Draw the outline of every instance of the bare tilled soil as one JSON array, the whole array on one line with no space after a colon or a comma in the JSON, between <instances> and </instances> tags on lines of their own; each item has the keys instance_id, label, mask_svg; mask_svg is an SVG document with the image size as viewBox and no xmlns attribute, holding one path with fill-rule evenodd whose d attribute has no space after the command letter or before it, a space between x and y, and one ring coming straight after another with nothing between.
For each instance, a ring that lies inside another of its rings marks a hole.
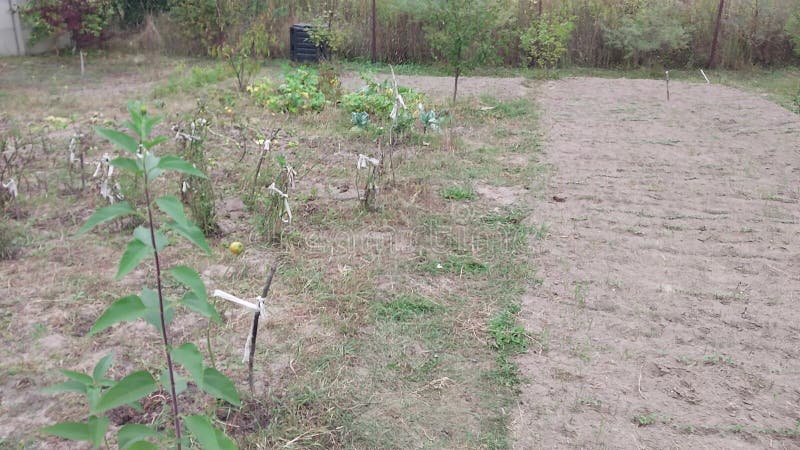
<instances>
[{"instance_id":1,"label":"bare tilled soil","mask_svg":"<svg viewBox=\"0 0 800 450\"><path fill-rule=\"evenodd\" d=\"M549 223L548 239L534 243L533 262L543 283L530 291L523 304L522 320L538 342L518 360L528 380L512 422L516 448L800 448L800 362L798 297L800 293L800 121L797 116L761 98L718 85L671 84L671 100L666 102L664 82L645 80L569 79L542 84L538 96L543 113L542 128L545 135L543 161L554 166L544 201L535 204L534 221Z\"/></svg>"}]
</instances>

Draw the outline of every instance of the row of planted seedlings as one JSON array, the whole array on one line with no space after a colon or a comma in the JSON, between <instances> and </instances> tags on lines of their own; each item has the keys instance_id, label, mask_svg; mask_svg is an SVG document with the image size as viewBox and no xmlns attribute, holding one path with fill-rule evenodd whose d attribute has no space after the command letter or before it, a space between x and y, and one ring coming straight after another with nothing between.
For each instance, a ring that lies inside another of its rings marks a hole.
<instances>
[{"instance_id":1,"label":"row of planted seedlings","mask_svg":"<svg viewBox=\"0 0 800 450\"><path fill-rule=\"evenodd\" d=\"M70 199L94 198L101 202L114 202L124 197L127 188L133 188L128 177L114 177L114 168L109 166L110 157L107 152L99 151L90 127L107 122L98 112L87 117L75 117L71 118L48 116L38 123L23 125L12 122L0 131L0 217L4 218L0 224L0 259L14 259L22 256L26 240L24 230L31 222L42 220L42 216L31 214L47 197Z\"/></svg>"},{"instance_id":2,"label":"row of planted seedlings","mask_svg":"<svg viewBox=\"0 0 800 450\"><path fill-rule=\"evenodd\" d=\"M108 446L109 413L125 405L141 410L141 401L157 391L168 399L171 421L150 427L130 422L117 429L116 442L120 448L179 448L198 445L204 448L235 448L235 442L213 423L214 412L219 405L234 409L242 404L234 382L217 369L209 336L206 341L207 360L194 342L175 343L169 327L178 312L193 312L207 318L210 323L222 321L197 270L185 265L165 266L161 255L176 235L208 255L212 251L205 237L218 233L213 182L206 174L208 159L203 148L210 134L231 142L240 150L239 163L249 154L248 146L256 156L252 177L241 177L241 197L257 219L257 228L269 241L278 242L294 221L290 201L299 174L285 154L274 149L283 147L280 128L269 129L240 123L226 131L216 131L211 127L212 115L201 103L190 121L172 127L179 155L161 155L156 151L168 138L152 134L160 118L149 115L145 107L131 102L128 108L131 118L123 124L127 131L98 126L95 133L114 144L124 157L103 151L90 178L107 206L96 211L81 229L82 234L103 223L123 221L137 224L119 262L116 278L121 280L147 258L154 264L153 279L137 293L123 296L106 309L91 328L90 335L100 333L117 323L142 319L158 331L163 349L163 370L147 367L115 380L107 375L114 360L111 354L101 359L90 374L61 370L68 381L49 388L49 392L74 392L85 395L89 415L81 422L64 422L42 429L46 433L68 439L92 442L93 447ZM398 86L394 78L379 84L366 76L364 89L341 96L337 77L322 78L312 69L302 67L284 72L284 83L272 89L265 80L248 88L255 103L289 115L312 113L337 104L348 114L352 125L348 132L354 138L370 140L378 147L373 154L354 154L355 180L358 202L368 210L376 209L382 178L389 169L394 177L394 147L418 125L423 135L440 127L435 111L424 108L422 95ZM213 294L255 311L245 353L250 388L253 392L253 365L259 317L277 266L273 265L261 295L255 304L220 291ZM70 173L77 173L82 191L87 187L86 161L98 150L91 133L76 130L68 145ZM185 395L199 396L198 390L208 395L208 401L185 401ZM165 279L184 288L177 290L165 288ZM333 101L326 100L320 84L324 83ZM176 185L179 195L156 195L166 190L174 192ZM177 173L177 179L163 183L170 172ZM241 246L230 245L231 252L240 253ZM126 190L120 183L122 179L129 185ZM406 103L417 104L416 108L407 108ZM225 115L232 116L230 108L225 108Z\"/></svg>"}]
</instances>

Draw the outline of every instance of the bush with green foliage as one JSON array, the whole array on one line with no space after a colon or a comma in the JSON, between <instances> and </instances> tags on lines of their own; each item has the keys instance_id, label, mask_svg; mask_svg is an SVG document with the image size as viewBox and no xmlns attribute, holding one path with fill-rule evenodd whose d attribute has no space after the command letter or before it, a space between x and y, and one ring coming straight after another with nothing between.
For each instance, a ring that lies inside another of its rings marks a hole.
<instances>
[{"instance_id":1,"label":"bush with green foliage","mask_svg":"<svg viewBox=\"0 0 800 450\"><path fill-rule=\"evenodd\" d=\"M22 17L32 26L32 38L34 42L38 40L67 33L75 47L84 48L101 43L110 37L108 29L112 12L112 5L110 0L31 0L21 8Z\"/></svg>"},{"instance_id":2,"label":"bush with green foliage","mask_svg":"<svg viewBox=\"0 0 800 450\"><path fill-rule=\"evenodd\" d=\"M225 4L214 0L170 0L169 15L181 34L190 42L194 43L198 51L208 54L221 47L225 41L225 31L233 18L219 7Z\"/></svg>"},{"instance_id":3,"label":"bush with green foliage","mask_svg":"<svg viewBox=\"0 0 800 450\"><path fill-rule=\"evenodd\" d=\"M121 11L121 25L128 27L136 27L145 22L145 16L167 11L169 7L169 0L118 0L118 4L117 8Z\"/></svg>"},{"instance_id":4,"label":"bush with green foliage","mask_svg":"<svg viewBox=\"0 0 800 450\"><path fill-rule=\"evenodd\" d=\"M630 64L636 65L653 62L654 59L679 59L679 53L688 49L691 37L688 29L677 14L679 7L676 2L672 1L647 1L633 9L632 13L624 15L619 24L613 27L603 27L605 40L608 45L624 52L624 59Z\"/></svg>"},{"instance_id":5,"label":"bush with green foliage","mask_svg":"<svg viewBox=\"0 0 800 450\"><path fill-rule=\"evenodd\" d=\"M521 37L521 43L529 66L535 65L539 67L554 67L567 51L570 38L575 26L573 18L563 18L548 14L544 14L532 20L531 24Z\"/></svg>"}]
</instances>

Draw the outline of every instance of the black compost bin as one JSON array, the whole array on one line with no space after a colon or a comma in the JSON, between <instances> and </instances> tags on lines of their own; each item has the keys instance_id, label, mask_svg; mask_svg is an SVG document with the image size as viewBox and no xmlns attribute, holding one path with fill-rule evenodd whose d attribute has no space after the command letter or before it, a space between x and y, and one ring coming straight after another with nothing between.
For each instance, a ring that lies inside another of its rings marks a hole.
<instances>
[{"instance_id":1,"label":"black compost bin","mask_svg":"<svg viewBox=\"0 0 800 450\"><path fill-rule=\"evenodd\" d=\"M305 23L294 24L290 28L290 56L293 61L302 62L319 62L320 59L327 56L325 49L314 44L309 31L313 29L313 25Z\"/></svg>"}]
</instances>

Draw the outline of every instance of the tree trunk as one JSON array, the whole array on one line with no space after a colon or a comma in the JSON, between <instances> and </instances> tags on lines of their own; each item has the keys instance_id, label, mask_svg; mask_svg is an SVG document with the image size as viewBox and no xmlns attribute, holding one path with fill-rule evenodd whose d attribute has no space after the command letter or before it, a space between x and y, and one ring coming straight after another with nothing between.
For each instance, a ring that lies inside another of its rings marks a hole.
<instances>
[{"instance_id":1,"label":"tree trunk","mask_svg":"<svg viewBox=\"0 0 800 450\"><path fill-rule=\"evenodd\" d=\"M538 16L541 17L543 12L543 0L538 0Z\"/></svg>"},{"instance_id":2,"label":"tree trunk","mask_svg":"<svg viewBox=\"0 0 800 450\"><path fill-rule=\"evenodd\" d=\"M716 53L718 42L718 38L721 26L721 22L724 5L725 0L720 0L718 9L715 29L712 41L712 44L709 59L706 66L709 69L713 68L715 60Z\"/></svg>"},{"instance_id":3,"label":"tree trunk","mask_svg":"<svg viewBox=\"0 0 800 450\"><path fill-rule=\"evenodd\" d=\"M372 0L371 7L371 39L372 37L371 46L371 60L374 65L377 61L377 54L376 31L376 0Z\"/></svg>"},{"instance_id":4,"label":"tree trunk","mask_svg":"<svg viewBox=\"0 0 800 450\"><path fill-rule=\"evenodd\" d=\"M458 82L459 77L460 73L460 69L457 68L455 71L454 83L453 102L455 104L457 96Z\"/></svg>"}]
</instances>

